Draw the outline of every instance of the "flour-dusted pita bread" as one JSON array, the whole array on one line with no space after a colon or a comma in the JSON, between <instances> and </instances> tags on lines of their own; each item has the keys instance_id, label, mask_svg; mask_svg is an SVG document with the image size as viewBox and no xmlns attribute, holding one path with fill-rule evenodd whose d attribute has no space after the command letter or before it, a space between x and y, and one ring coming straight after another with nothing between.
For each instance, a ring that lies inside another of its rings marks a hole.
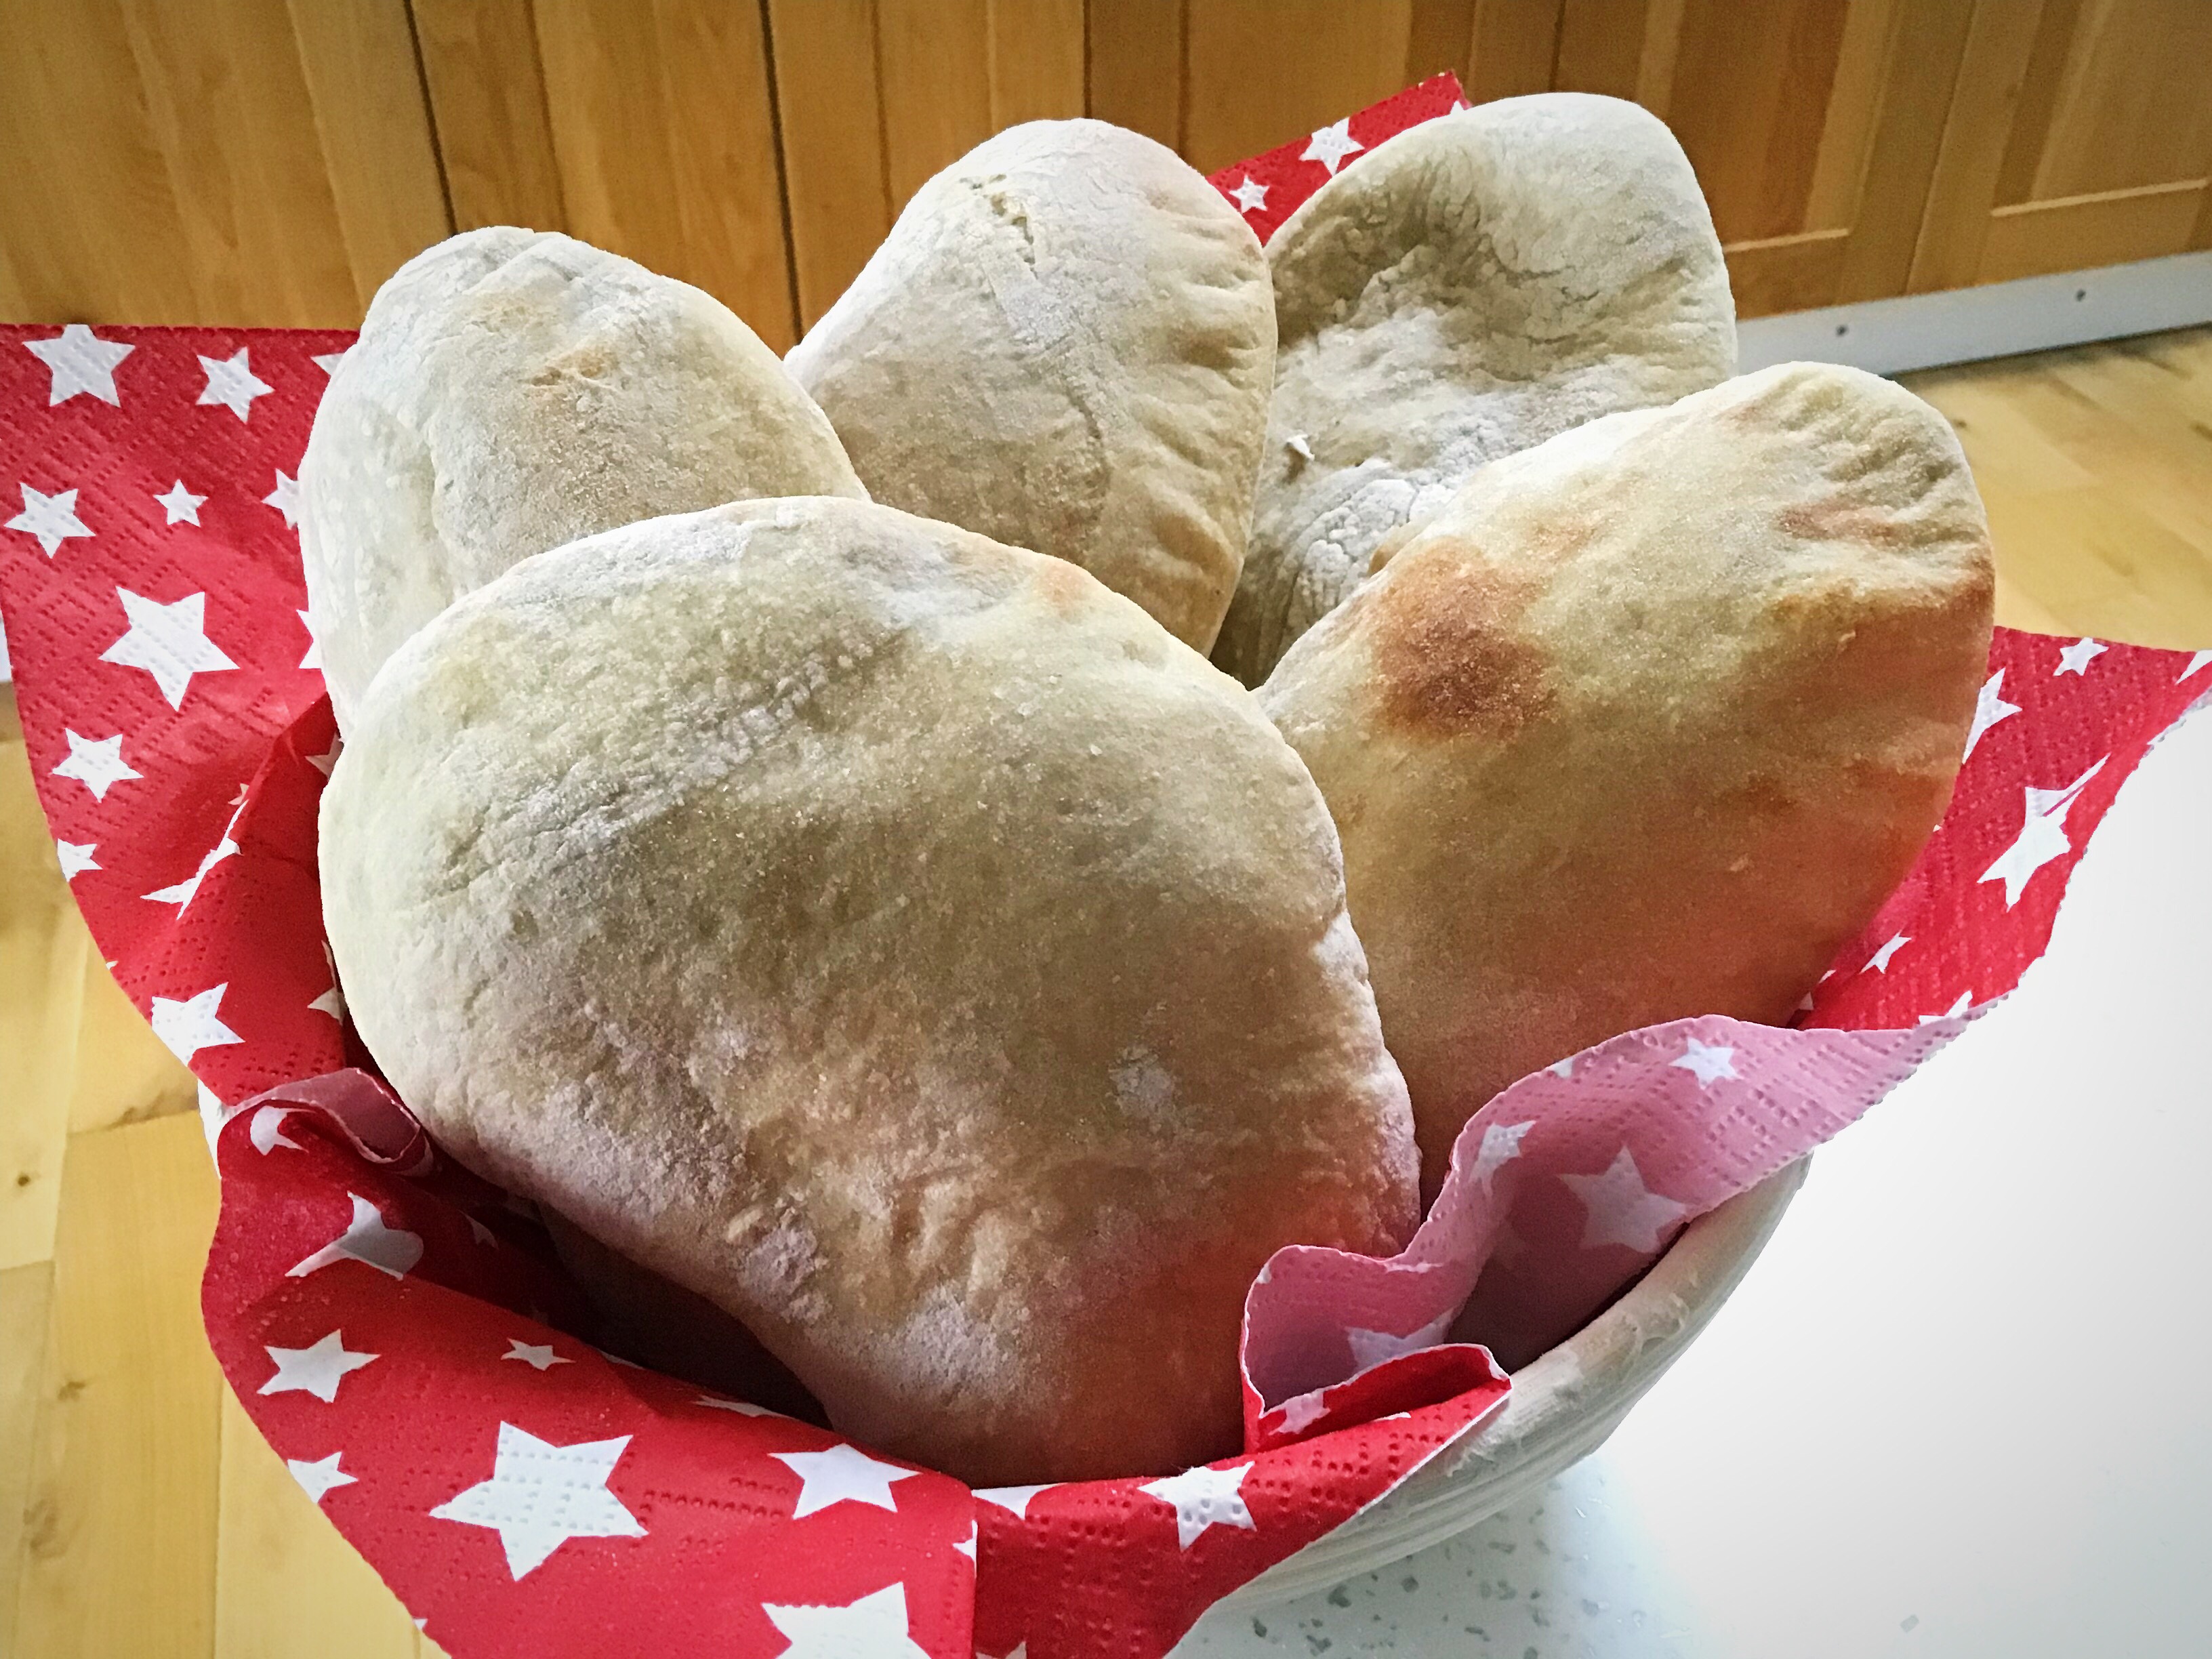
<instances>
[{"instance_id":1,"label":"flour-dusted pita bread","mask_svg":"<svg viewBox=\"0 0 2212 1659\"><path fill-rule=\"evenodd\" d=\"M744 504L630 526L538 556L459 601L395 654L367 696L321 809L326 922L350 1007L371 1052L447 1151L745 1322L854 1435L988 1485L1172 1469L1235 1449L1241 1424L1237 1346L1243 1293L1273 1249L1297 1240L1389 1252L1416 1221L1416 1164L1403 1080L1383 1048L1360 949L1346 917L1336 836L1312 781L1248 694L1076 567L868 503L819 500Z\"/></svg>"},{"instance_id":2,"label":"flour-dusted pita bread","mask_svg":"<svg viewBox=\"0 0 2212 1659\"><path fill-rule=\"evenodd\" d=\"M751 496L864 494L826 421L745 325L708 294L566 236L495 226L453 237L410 259L380 289L320 403L302 466L301 544L311 613L337 717L349 729L368 681L392 649L453 600L533 553L619 525Z\"/></svg>"},{"instance_id":3,"label":"flour-dusted pita bread","mask_svg":"<svg viewBox=\"0 0 2212 1659\"><path fill-rule=\"evenodd\" d=\"M1717 383L1735 368L1734 312L1721 248L1691 167L1663 124L1633 103L1580 94L1547 94L1489 103L1410 128L1337 174L1288 219L1268 244L1279 332L1275 388L1248 561L1214 659L1249 684L1259 683L1292 641L1352 590L1378 547L1439 505L1481 465L1610 412L1662 404Z\"/></svg>"},{"instance_id":4,"label":"flour-dusted pita bread","mask_svg":"<svg viewBox=\"0 0 2212 1659\"><path fill-rule=\"evenodd\" d=\"M1292 647L1259 696L1328 797L1343 839L1351 911L1368 952L1386 1036L1409 1084L1430 1185L1467 1119L1503 1086L1611 1034L1705 1012L1779 1024L1901 879L1948 803L1985 667L1994 591L1984 516L1958 444L1941 415L1897 386L1851 369L1794 363L1740 379L1663 409L1609 416L1486 468L1347 601Z\"/></svg>"},{"instance_id":5,"label":"flour-dusted pita bread","mask_svg":"<svg viewBox=\"0 0 2212 1659\"><path fill-rule=\"evenodd\" d=\"M787 366L827 412L874 499L1080 564L1200 652L1212 646L1241 569L1271 381L1275 332L1265 257L1243 218L1201 176L1155 141L1095 120L1028 123L995 136L921 187L853 285L788 356Z\"/></svg>"}]
</instances>

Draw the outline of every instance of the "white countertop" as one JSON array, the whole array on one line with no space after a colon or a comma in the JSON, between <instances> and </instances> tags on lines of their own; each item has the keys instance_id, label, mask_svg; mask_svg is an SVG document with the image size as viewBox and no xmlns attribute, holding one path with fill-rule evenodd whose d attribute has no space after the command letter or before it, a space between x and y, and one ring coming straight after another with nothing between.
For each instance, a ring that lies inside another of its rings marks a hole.
<instances>
[{"instance_id":1,"label":"white countertop","mask_svg":"<svg viewBox=\"0 0 2212 1659\"><path fill-rule=\"evenodd\" d=\"M1387 1570L1268 1610L1210 1613L1176 1650L1182 1656L1505 1656L1505 1659L2162 1659L2212 1653L2212 712L2202 712L2155 751L2126 787L2075 875L2049 953L2013 996L1815 1159L1807 1186L1733 1301L1606 1446L1523 1506Z\"/></svg>"}]
</instances>

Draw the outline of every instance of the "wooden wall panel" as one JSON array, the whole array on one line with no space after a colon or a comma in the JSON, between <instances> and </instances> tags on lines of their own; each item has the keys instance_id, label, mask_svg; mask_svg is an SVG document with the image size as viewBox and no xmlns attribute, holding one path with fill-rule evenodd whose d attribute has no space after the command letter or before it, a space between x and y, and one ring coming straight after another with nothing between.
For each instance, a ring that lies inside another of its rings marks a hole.
<instances>
[{"instance_id":1,"label":"wooden wall panel","mask_svg":"<svg viewBox=\"0 0 2212 1659\"><path fill-rule=\"evenodd\" d=\"M1696 166L1723 243L1759 240L1802 232L1839 60L1846 9L1841 0L1794 0L1753 9L1728 0L1694 0L1685 7L1667 84L1670 94L1661 110ZM1696 70L1676 82L1676 74L1686 65Z\"/></svg>"},{"instance_id":2,"label":"wooden wall panel","mask_svg":"<svg viewBox=\"0 0 2212 1659\"><path fill-rule=\"evenodd\" d=\"M714 294L779 351L797 337L763 18L756 6L702 0L536 0L534 15L547 111L569 232Z\"/></svg>"},{"instance_id":3,"label":"wooden wall panel","mask_svg":"<svg viewBox=\"0 0 2212 1659\"><path fill-rule=\"evenodd\" d=\"M507 223L545 231L565 231L567 222L529 0L411 0L419 51L456 229Z\"/></svg>"},{"instance_id":4,"label":"wooden wall panel","mask_svg":"<svg viewBox=\"0 0 2212 1659\"><path fill-rule=\"evenodd\" d=\"M2212 219L2212 100L2202 65L2212 57L2212 7L2193 0L1978 0L1952 99L1907 283L1917 293L2164 255L2204 245L2204 228Z\"/></svg>"},{"instance_id":5,"label":"wooden wall panel","mask_svg":"<svg viewBox=\"0 0 2212 1659\"><path fill-rule=\"evenodd\" d=\"M434 145L406 0L359 0L338 5L325 0L288 0L287 12L304 76L321 160L331 191L356 293L363 306L387 276L421 249L450 234L453 223Z\"/></svg>"},{"instance_id":6,"label":"wooden wall panel","mask_svg":"<svg viewBox=\"0 0 2212 1659\"><path fill-rule=\"evenodd\" d=\"M1471 20L1467 68L1461 78L1469 100L1477 102L1552 90L1564 10L1563 0L1475 0Z\"/></svg>"},{"instance_id":7,"label":"wooden wall panel","mask_svg":"<svg viewBox=\"0 0 2212 1659\"><path fill-rule=\"evenodd\" d=\"M1559 12L1553 86L1635 99L1668 122L1696 169L1727 252L1741 317L1903 292L1975 0L1784 0L1753 7L1732 0L1565 0Z\"/></svg>"},{"instance_id":8,"label":"wooden wall panel","mask_svg":"<svg viewBox=\"0 0 2212 1659\"><path fill-rule=\"evenodd\" d=\"M6 302L17 320L334 325L356 319L365 295L414 248L446 233L447 220L406 23L405 0L360 0L352 8L302 9L299 25L283 0L4 0L0 5L0 140L9 164L0 167L0 241L9 247Z\"/></svg>"},{"instance_id":9,"label":"wooden wall panel","mask_svg":"<svg viewBox=\"0 0 2212 1659\"><path fill-rule=\"evenodd\" d=\"M1199 170L1210 172L1331 123L1403 87L1412 40L1412 0L1370 0L1356 8L1334 0L1190 0L1185 57L1183 154Z\"/></svg>"},{"instance_id":10,"label":"wooden wall panel","mask_svg":"<svg viewBox=\"0 0 2212 1659\"><path fill-rule=\"evenodd\" d=\"M845 289L888 230L894 218L875 40L873 0L769 0L779 127L785 165L797 299L802 326L810 325Z\"/></svg>"},{"instance_id":11,"label":"wooden wall panel","mask_svg":"<svg viewBox=\"0 0 2212 1659\"><path fill-rule=\"evenodd\" d=\"M998 131L1030 120L1079 117L1085 112L1087 36L1082 0L768 0L778 123L788 190L792 252L799 319L809 325L848 285L915 190L930 177Z\"/></svg>"},{"instance_id":12,"label":"wooden wall panel","mask_svg":"<svg viewBox=\"0 0 2212 1659\"><path fill-rule=\"evenodd\" d=\"M2094 0L2081 6L2062 70L2028 200L2049 200L2163 185L2212 173L2212 100L2204 94L2212 73L2212 7L2201 0Z\"/></svg>"},{"instance_id":13,"label":"wooden wall panel","mask_svg":"<svg viewBox=\"0 0 2212 1659\"><path fill-rule=\"evenodd\" d=\"M1188 18L1184 0L1088 0L1088 110L1093 116L1136 131L1178 150L1182 142L1185 33Z\"/></svg>"},{"instance_id":14,"label":"wooden wall panel","mask_svg":"<svg viewBox=\"0 0 2212 1659\"><path fill-rule=\"evenodd\" d=\"M0 145L29 164L0 169L0 313L38 319L347 323L392 266L447 228L504 222L568 230L708 289L781 347L835 301L921 181L991 134L1021 121L1090 113L1155 137L1206 170L1291 140L1441 69L1458 74L1475 101L1559 88L1632 97L1674 126L1711 199L1747 316L2166 252L2210 242L2212 5L2203 0L0 0Z\"/></svg>"}]
</instances>

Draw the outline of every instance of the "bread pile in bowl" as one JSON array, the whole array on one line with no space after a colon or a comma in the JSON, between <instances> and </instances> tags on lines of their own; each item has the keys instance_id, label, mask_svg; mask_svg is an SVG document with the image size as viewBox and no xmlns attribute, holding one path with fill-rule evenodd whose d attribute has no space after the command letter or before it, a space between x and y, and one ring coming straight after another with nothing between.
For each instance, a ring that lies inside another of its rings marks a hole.
<instances>
[{"instance_id":1,"label":"bread pile in bowl","mask_svg":"<svg viewBox=\"0 0 2212 1659\"><path fill-rule=\"evenodd\" d=\"M1468 1118L1516 1078L1622 1030L1702 1012L1780 1023L1901 878L1947 804L1989 644L1992 582L1983 513L1948 426L1910 394L1855 370L1796 363L1737 379L1725 266L1687 161L1660 122L1615 100L1553 94L1463 110L1383 143L1304 204L1263 250L1235 207L1162 146L1091 120L1004 131L924 186L849 290L782 363L711 297L562 236L490 228L428 249L386 284L320 405L302 471L304 564L344 746L321 805L325 920L353 1020L390 1082L450 1155L544 1211L572 1267L641 1358L694 1374L723 1363L818 1407L841 1431L984 1486L1168 1472L1236 1449L1243 1297L1273 1252L1294 1243L1390 1255L1409 1239Z\"/></svg>"}]
</instances>

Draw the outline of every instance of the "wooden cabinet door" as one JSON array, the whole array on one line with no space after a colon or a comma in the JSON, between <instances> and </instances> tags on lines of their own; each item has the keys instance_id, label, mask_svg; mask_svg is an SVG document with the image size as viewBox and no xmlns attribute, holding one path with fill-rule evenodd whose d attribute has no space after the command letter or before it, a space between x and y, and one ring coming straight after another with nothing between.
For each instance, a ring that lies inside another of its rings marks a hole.
<instances>
[{"instance_id":1,"label":"wooden cabinet door","mask_svg":"<svg viewBox=\"0 0 2212 1659\"><path fill-rule=\"evenodd\" d=\"M1908 283L1915 293L2171 254L2212 244L2212 5L2203 0L1978 0Z\"/></svg>"},{"instance_id":2,"label":"wooden cabinet door","mask_svg":"<svg viewBox=\"0 0 2212 1659\"><path fill-rule=\"evenodd\" d=\"M1740 315L1747 317L1904 293L1954 87L1973 16L1973 0L1565 0L1561 11L1554 86L1636 99L1669 122L1696 168L1726 250Z\"/></svg>"}]
</instances>

